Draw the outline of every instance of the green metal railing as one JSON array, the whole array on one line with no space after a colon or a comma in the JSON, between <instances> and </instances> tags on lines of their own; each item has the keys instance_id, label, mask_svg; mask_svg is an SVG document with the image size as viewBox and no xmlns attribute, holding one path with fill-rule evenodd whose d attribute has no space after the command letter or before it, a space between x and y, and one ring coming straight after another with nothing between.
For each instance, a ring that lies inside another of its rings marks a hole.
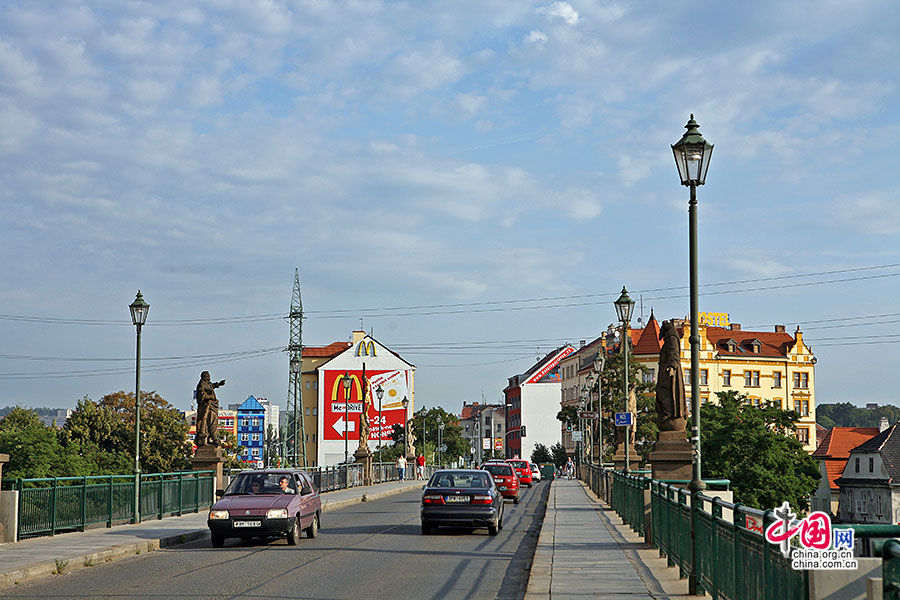
<instances>
[{"instance_id":1,"label":"green metal railing","mask_svg":"<svg viewBox=\"0 0 900 600\"><path fill-rule=\"evenodd\" d=\"M84 530L93 526L111 526L135 520L133 504L136 477L132 475L16 479L18 495L18 539L48 535L66 531ZM184 472L150 474L140 476L141 518L181 515L185 512L196 512L211 505L213 498L213 471L190 471Z\"/></svg>"}]
</instances>

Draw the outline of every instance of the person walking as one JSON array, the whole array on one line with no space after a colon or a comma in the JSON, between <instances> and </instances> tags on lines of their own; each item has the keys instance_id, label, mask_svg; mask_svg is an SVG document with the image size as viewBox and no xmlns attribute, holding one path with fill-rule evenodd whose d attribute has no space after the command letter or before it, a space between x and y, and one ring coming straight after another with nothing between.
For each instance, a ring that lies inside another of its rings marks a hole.
<instances>
[{"instance_id":1,"label":"person walking","mask_svg":"<svg viewBox=\"0 0 900 600\"><path fill-rule=\"evenodd\" d=\"M396 465L398 473L398 479L402 482L405 478L405 471L407 466L407 462L405 457L401 454L397 460Z\"/></svg>"},{"instance_id":2,"label":"person walking","mask_svg":"<svg viewBox=\"0 0 900 600\"><path fill-rule=\"evenodd\" d=\"M424 454L420 454L416 459L416 465L417 469L416 478L420 480L425 480L425 459Z\"/></svg>"},{"instance_id":3,"label":"person walking","mask_svg":"<svg viewBox=\"0 0 900 600\"><path fill-rule=\"evenodd\" d=\"M565 471L567 479L571 480L574 474L574 470L575 468L574 463L571 457L569 457L565 466Z\"/></svg>"}]
</instances>

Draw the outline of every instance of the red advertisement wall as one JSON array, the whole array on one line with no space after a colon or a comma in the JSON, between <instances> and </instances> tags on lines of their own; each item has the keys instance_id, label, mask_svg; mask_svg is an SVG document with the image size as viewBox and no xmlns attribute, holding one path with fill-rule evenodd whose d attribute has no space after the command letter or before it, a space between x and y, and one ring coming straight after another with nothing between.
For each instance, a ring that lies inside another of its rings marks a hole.
<instances>
[{"instance_id":1,"label":"red advertisement wall","mask_svg":"<svg viewBox=\"0 0 900 600\"><path fill-rule=\"evenodd\" d=\"M359 440L360 418L363 407L363 389L362 380L363 372L359 371L348 371L351 381L349 402L345 400L343 380L346 371L324 371L323 376L324 405L322 409L323 415L323 428L321 440L344 440L345 426L348 440ZM371 401L367 416L370 430L369 441L390 441L394 424L404 424L404 409L402 403L404 397L409 398L409 372L405 370L384 371L367 369L365 375L369 382ZM381 406L381 419L379 422L379 402L376 391L379 386L384 390ZM349 418L345 420L345 410Z\"/></svg>"}]
</instances>

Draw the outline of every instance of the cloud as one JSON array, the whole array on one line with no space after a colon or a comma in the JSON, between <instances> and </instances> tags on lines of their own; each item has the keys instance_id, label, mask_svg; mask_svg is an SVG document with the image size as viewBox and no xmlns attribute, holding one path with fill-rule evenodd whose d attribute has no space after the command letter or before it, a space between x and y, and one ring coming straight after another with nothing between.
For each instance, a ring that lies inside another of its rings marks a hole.
<instances>
[{"instance_id":1,"label":"cloud","mask_svg":"<svg viewBox=\"0 0 900 600\"><path fill-rule=\"evenodd\" d=\"M850 196L834 202L833 207L834 212L840 216L840 222L846 225L860 233L868 235L893 235L900 234L900 191L895 190L890 192L872 192L867 194Z\"/></svg>"},{"instance_id":2,"label":"cloud","mask_svg":"<svg viewBox=\"0 0 900 600\"><path fill-rule=\"evenodd\" d=\"M579 14L568 2L558 1L549 5L540 7L536 10L536 14L542 15L546 15L550 17L560 18L569 25L574 25L578 23L579 19Z\"/></svg>"},{"instance_id":3,"label":"cloud","mask_svg":"<svg viewBox=\"0 0 900 600\"><path fill-rule=\"evenodd\" d=\"M752 256L726 256L722 258L722 262L731 272L745 275L751 277L769 277L786 275L795 272L793 268L763 254L755 254Z\"/></svg>"},{"instance_id":4,"label":"cloud","mask_svg":"<svg viewBox=\"0 0 900 600\"><path fill-rule=\"evenodd\" d=\"M564 213L577 220L586 220L593 219L600 215L602 211L602 203L598 200L593 192L583 189L575 189L554 194L555 200L554 204L561 209Z\"/></svg>"}]
</instances>

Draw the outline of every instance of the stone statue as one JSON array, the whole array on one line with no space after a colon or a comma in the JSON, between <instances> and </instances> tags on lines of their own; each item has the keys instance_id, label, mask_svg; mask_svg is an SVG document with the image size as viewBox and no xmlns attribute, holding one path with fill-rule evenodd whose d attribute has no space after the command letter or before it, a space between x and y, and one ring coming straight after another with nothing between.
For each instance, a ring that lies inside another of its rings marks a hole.
<instances>
[{"instance_id":1,"label":"stone statue","mask_svg":"<svg viewBox=\"0 0 900 600\"><path fill-rule=\"evenodd\" d=\"M225 385L225 379L218 382L212 382L209 371L202 371L196 390L197 407L195 443L198 447L205 446L219 446L219 441L216 434L219 406L214 389Z\"/></svg>"},{"instance_id":2,"label":"stone statue","mask_svg":"<svg viewBox=\"0 0 900 600\"><path fill-rule=\"evenodd\" d=\"M370 427L368 419L369 410L372 405L371 386L369 380L365 379L364 382L364 399L362 408L362 412L359 419L360 425L359 448L363 448L367 447L370 431Z\"/></svg>"},{"instance_id":3,"label":"stone statue","mask_svg":"<svg viewBox=\"0 0 900 600\"><path fill-rule=\"evenodd\" d=\"M684 431L687 421L687 409L683 370L681 364L681 349L680 338L675 327L671 321L664 321L660 329L659 339L663 341L658 366L658 377L656 389L656 406L658 427L660 431Z\"/></svg>"},{"instance_id":4,"label":"stone statue","mask_svg":"<svg viewBox=\"0 0 900 600\"><path fill-rule=\"evenodd\" d=\"M414 422L415 420L411 419L407 421L405 432L406 454L408 456L415 456L415 442L417 438L413 432Z\"/></svg>"}]
</instances>

